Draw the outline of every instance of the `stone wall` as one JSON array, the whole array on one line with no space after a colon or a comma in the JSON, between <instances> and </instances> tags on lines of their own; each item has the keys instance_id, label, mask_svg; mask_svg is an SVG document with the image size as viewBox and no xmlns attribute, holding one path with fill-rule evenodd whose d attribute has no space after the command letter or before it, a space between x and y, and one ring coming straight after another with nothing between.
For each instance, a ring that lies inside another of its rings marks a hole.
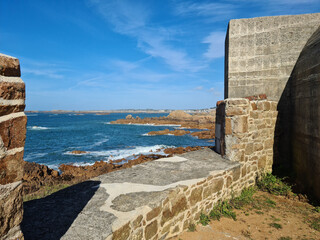
<instances>
[{"instance_id":1,"label":"stone wall","mask_svg":"<svg viewBox=\"0 0 320 240\"><path fill-rule=\"evenodd\" d=\"M0 185L0 200L1 204L0 211L0 239L17 239L17 235L21 239L23 238L19 225L22 219L23 210L22 209L21 184L20 180L22 179L24 166L23 161L24 146L26 134L26 123L27 119L24 113L25 103L25 85L21 79L19 59L0 54Z\"/></svg>"},{"instance_id":2,"label":"stone wall","mask_svg":"<svg viewBox=\"0 0 320 240\"><path fill-rule=\"evenodd\" d=\"M118 229L114 230L113 235L106 239L126 240L124 239L144 239L148 240L165 239L175 236L188 229L190 223L198 223L201 212L208 213L212 208L214 204L221 200L229 199L232 194L238 196L244 187L254 186L257 173L256 168L251 166L239 165L227 170L214 172L204 180L190 186L181 186L174 189L168 194L168 197L150 211L142 215L137 216L129 222L128 222Z\"/></svg>"},{"instance_id":3,"label":"stone wall","mask_svg":"<svg viewBox=\"0 0 320 240\"><path fill-rule=\"evenodd\" d=\"M277 102L266 100L251 100L244 98L231 98L217 103L217 110L216 123L217 129L216 136L220 136L216 140L216 150L229 160L243 163L248 168L254 168L254 170L272 172L274 135L277 116Z\"/></svg>"},{"instance_id":4,"label":"stone wall","mask_svg":"<svg viewBox=\"0 0 320 240\"><path fill-rule=\"evenodd\" d=\"M278 100L282 94L300 53L310 37L316 31L320 24L320 13L311 14L284 16L263 17L247 19L238 19L229 21L228 31L226 36L225 53L225 98L233 98L244 97L264 93L272 100Z\"/></svg>"}]
</instances>

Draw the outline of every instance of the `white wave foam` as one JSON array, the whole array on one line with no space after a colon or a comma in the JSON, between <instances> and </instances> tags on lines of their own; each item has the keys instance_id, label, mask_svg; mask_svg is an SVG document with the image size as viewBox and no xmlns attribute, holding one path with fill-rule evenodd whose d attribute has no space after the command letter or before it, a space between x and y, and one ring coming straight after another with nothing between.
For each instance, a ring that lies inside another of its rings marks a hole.
<instances>
[{"instance_id":1,"label":"white wave foam","mask_svg":"<svg viewBox=\"0 0 320 240\"><path fill-rule=\"evenodd\" d=\"M72 153L72 151L69 151L62 154L67 155L79 156L86 155L90 154L91 153L86 151L85 153Z\"/></svg>"},{"instance_id":2,"label":"white wave foam","mask_svg":"<svg viewBox=\"0 0 320 240\"><path fill-rule=\"evenodd\" d=\"M48 127L34 126L30 126L28 127L27 128L27 129L32 130L43 130L52 129Z\"/></svg>"},{"instance_id":3,"label":"white wave foam","mask_svg":"<svg viewBox=\"0 0 320 240\"><path fill-rule=\"evenodd\" d=\"M33 159L40 158L48 154L46 153L31 153L29 154L25 156L24 155L24 160L27 161L32 161Z\"/></svg>"},{"instance_id":4,"label":"white wave foam","mask_svg":"<svg viewBox=\"0 0 320 240\"><path fill-rule=\"evenodd\" d=\"M87 154L98 157L103 157L108 160L116 160L124 158L129 159L127 160L133 159L138 155L142 154L146 155L150 154L154 154L154 153L162 155L167 155L162 151L166 148L173 147L175 146L160 145L156 145L152 146L147 146L145 147L141 146L137 146L133 148L127 149L112 150L104 151L92 151Z\"/></svg>"},{"instance_id":5,"label":"white wave foam","mask_svg":"<svg viewBox=\"0 0 320 240\"><path fill-rule=\"evenodd\" d=\"M36 116L38 116L38 114L26 114L27 117Z\"/></svg>"},{"instance_id":6,"label":"white wave foam","mask_svg":"<svg viewBox=\"0 0 320 240\"><path fill-rule=\"evenodd\" d=\"M108 141L110 140L107 138L105 138L103 139L99 141L98 141L92 145L91 146L90 148L94 148L93 147L99 146Z\"/></svg>"},{"instance_id":7,"label":"white wave foam","mask_svg":"<svg viewBox=\"0 0 320 240\"><path fill-rule=\"evenodd\" d=\"M112 123L108 122L103 122L103 124L110 125Z\"/></svg>"}]
</instances>

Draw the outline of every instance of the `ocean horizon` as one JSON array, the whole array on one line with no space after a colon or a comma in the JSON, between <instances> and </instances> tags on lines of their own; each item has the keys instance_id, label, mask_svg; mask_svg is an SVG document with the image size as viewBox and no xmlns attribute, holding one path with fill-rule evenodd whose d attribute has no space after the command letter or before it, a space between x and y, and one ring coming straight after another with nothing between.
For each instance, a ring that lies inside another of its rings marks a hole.
<instances>
[{"instance_id":1,"label":"ocean horizon","mask_svg":"<svg viewBox=\"0 0 320 240\"><path fill-rule=\"evenodd\" d=\"M92 165L97 161L103 161L116 160L124 158L128 160L132 159L141 154L157 154L166 155L163 151L165 148L195 146L213 146L213 143L203 139L199 139L188 134L183 136L164 135L158 136L148 136L147 133L151 131L157 131L167 129L173 130L179 128L179 125L151 125L131 124L127 125L121 124L110 124L111 121L123 118L130 114L134 117L139 116L140 118L151 117L161 117L168 116L169 113L129 113L113 113L106 115L66 113L62 114L48 113L27 113L28 118L26 139L24 157L24 161L34 162L47 165L49 167L57 170L60 164L72 164L78 166ZM79 154L71 154L75 150L85 151L87 153ZM200 131L196 129L190 129L191 132Z\"/></svg>"}]
</instances>

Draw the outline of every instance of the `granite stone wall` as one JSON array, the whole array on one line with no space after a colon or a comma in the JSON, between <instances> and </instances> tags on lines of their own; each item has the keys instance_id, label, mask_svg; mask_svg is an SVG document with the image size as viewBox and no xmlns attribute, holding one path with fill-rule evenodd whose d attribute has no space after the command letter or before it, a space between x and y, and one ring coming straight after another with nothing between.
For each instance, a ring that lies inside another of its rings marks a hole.
<instances>
[{"instance_id":1,"label":"granite stone wall","mask_svg":"<svg viewBox=\"0 0 320 240\"><path fill-rule=\"evenodd\" d=\"M292 72L298 58L307 41L320 25L320 13L310 14L284 16L262 17L247 19L230 20L226 37L225 52L225 98L234 98L243 97L265 93L269 99L278 101L283 92L287 82Z\"/></svg>"},{"instance_id":2,"label":"granite stone wall","mask_svg":"<svg viewBox=\"0 0 320 240\"><path fill-rule=\"evenodd\" d=\"M230 199L232 194L236 196L240 194L241 190L246 187L249 187L255 184L257 173L257 168L245 165L239 165L230 169L214 172L211 175L195 184L188 186L181 186L172 190L164 200L150 211L142 215L137 216L119 228L114 230L112 235L106 239L123 240L130 239L135 240L145 239L147 240L168 239L188 229L189 225L198 222L201 212L208 213L219 200Z\"/></svg>"},{"instance_id":3,"label":"granite stone wall","mask_svg":"<svg viewBox=\"0 0 320 240\"><path fill-rule=\"evenodd\" d=\"M231 98L217 103L216 126L219 126L216 131L216 150L229 160L243 163L246 168L252 168L261 172L272 172L274 135L277 116L277 101L261 100L251 100L244 98Z\"/></svg>"},{"instance_id":4,"label":"granite stone wall","mask_svg":"<svg viewBox=\"0 0 320 240\"><path fill-rule=\"evenodd\" d=\"M22 219L23 212L22 191L21 181L23 174L23 160L24 146L26 134L26 124L27 118L24 113L25 103L25 85L21 79L19 59L0 54L0 201L1 205L0 210L0 239L24 239L19 226Z\"/></svg>"}]
</instances>

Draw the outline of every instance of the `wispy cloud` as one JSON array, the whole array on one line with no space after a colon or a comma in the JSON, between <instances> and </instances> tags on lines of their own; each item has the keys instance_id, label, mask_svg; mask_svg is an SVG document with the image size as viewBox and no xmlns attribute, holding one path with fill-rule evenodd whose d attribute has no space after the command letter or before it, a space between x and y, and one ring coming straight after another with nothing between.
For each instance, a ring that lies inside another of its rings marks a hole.
<instances>
[{"instance_id":1,"label":"wispy cloud","mask_svg":"<svg viewBox=\"0 0 320 240\"><path fill-rule=\"evenodd\" d=\"M198 86L193 89L195 90L203 90L203 86Z\"/></svg>"},{"instance_id":2,"label":"wispy cloud","mask_svg":"<svg viewBox=\"0 0 320 240\"><path fill-rule=\"evenodd\" d=\"M160 58L174 70L179 71L186 71L195 72L204 67L202 64L188 56L187 52L171 45L170 42L175 32L171 28L157 27L152 25L150 18L151 12L146 6L138 3L139 2L125 1L117 1L113 0L107 1L91 0L91 3L99 14L112 25L115 31L122 34L135 38L137 41L137 46L147 54L155 58Z\"/></svg>"},{"instance_id":3,"label":"wispy cloud","mask_svg":"<svg viewBox=\"0 0 320 240\"><path fill-rule=\"evenodd\" d=\"M225 36L225 32L221 32L219 31L217 32L211 32L203 41L203 43L205 43L209 44L209 46L207 50L204 54L204 58L205 57L209 59L213 59L217 58L224 57L224 50Z\"/></svg>"},{"instance_id":4,"label":"wispy cloud","mask_svg":"<svg viewBox=\"0 0 320 240\"><path fill-rule=\"evenodd\" d=\"M40 61L36 61L32 59L24 58L20 59L22 71L23 74L30 74L32 75L46 77L44 78L60 79L64 78L66 72L69 72L70 70L69 68L64 65L66 64L56 63L46 62Z\"/></svg>"},{"instance_id":5,"label":"wispy cloud","mask_svg":"<svg viewBox=\"0 0 320 240\"><path fill-rule=\"evenodd\" d=\"M179 2L176 6L175 13L178 15L194 17L194 16L203 17L204 17L212 21L221 21L227 18L230 18L235 12L236 5L234 4L227 3L207 2L198 2L186 1L188 2L182 1L184 2Z\"/></svg>"}]
</instances>

